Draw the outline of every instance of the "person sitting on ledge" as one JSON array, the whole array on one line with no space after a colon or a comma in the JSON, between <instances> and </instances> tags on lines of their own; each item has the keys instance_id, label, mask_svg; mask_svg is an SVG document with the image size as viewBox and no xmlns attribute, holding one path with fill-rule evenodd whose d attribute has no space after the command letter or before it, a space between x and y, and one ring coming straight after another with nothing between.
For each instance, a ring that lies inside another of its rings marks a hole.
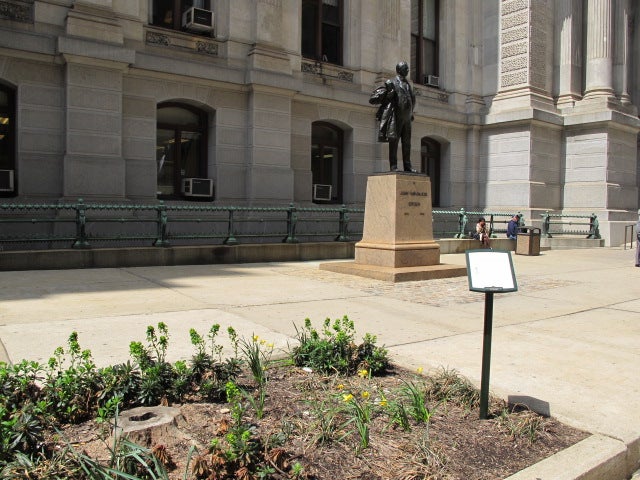
<instances>
[{"instance_id":1,"label":"person sitting on ledge","mask_svg":"<svg viewBox=\"0 0 640 480\"><path fill-rule=\"evenodd\" d=\"M481 244L483 248L490 248L490 244L488 228L486 224L485 218L481 217L476 225L476 230L473 236L475 239L480 240Z\"/></svg>"},{"instance_id":2,"label":"person sitting on ledge","mask_svg":"<svg viewBox=\"0 0 640 480\"><path fill-rule=\"evenodd\" d=\"M515 240L517 236L517 231L519 224L520 216L516 214L515 214L508 223L507 228L506 236L510 239Z\"/></svg>"}]
</instances>

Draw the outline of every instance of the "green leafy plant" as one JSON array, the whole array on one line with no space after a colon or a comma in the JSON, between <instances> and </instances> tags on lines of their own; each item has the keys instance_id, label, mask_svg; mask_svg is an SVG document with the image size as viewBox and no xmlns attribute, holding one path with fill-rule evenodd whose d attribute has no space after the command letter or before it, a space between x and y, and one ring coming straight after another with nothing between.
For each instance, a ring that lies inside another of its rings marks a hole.
<instances>
[{"instance_id":1,"label":"green leafy plant","mask_svg":"<svg viewBox=\"0 0 640 480\"><path fill-rule=\"evenodd\" d=\"M190 340L196 350L190 362L192 384L197 385L197 389L203 398L210 401L217 401L225 399L225 384L229 381L234 381L240 372L241 362L237 357L238 353L238 339L234 329L230 326L228 330L234 350L234 356L223 360L222 355L223 347L217 343L217 337L220 331L220 324L213 324L205 337L194 329L190 329Z\"/></svg>"},{"instance_id":2,"label":"green leafy plant","mask_svg":"<svg viewBox=\"0 0 640 480\"><path fill-rule=\"evenodd\" d=\"M141 342L130 342L130 354L138 363L141 369L144 370L154 364L164 363L166 360L166 354L168 347L169 335L167 325L163 321L157 324L158 331L151 325L147 326L146 335L147 344L146 348Z\"/></svg>"},{"instance_id":3,"label":"green leafy plant","mask_svg":"<svg viewBox=\"0 0 640 480\"><path fill-rule=\"evenodd\" d=\"M133 480L169 480L169 476L166 468L158 458L153 454L151 450L134 443L124 437L118 437L110 451L110 459L106 465L80 452L70 449L70 454L80 467L86 478L94 480L110 480L114 479Z\"/></svg>"},{"instance_id":4,"label":"green leafy plant","mask_svg":"<svg viewBox=\"0 0 640 480\"><path fill-rule=\"evenodd\" d=\"M43 446L44 430L49 422L51 408L48 400L43 397L41 389L38 384L43 378L43 367L38 362L25 361L12 365L2 362L0 366L0 466L7 462L11 462L19 452L23 452L29 457L37 454L42 451Z\"/></svg>"},{"instance_id":5,"label":"green leafy plant","mask_svg":"<svg viewBox=\"0 0 640 480\"><path fill-rule=\"evenodd\" d=\"M390 425L398 427L405 431L410 431L411 427L408 410L404 402L392 400L390 401L385 399L380 402L383 409L388 416Z\"/></svg>"},{"instance_id":6,"label":"green leafy plant","mask_svg":"<svg viewBox=\"0 0 640 480\"><path fill-rule=\"evenodd\" d=\"M7 425L10 426L9 437L9 451L13 451L17 450L25 453L32 454L36 452L42 451L43 447L45 425L43 423L42 416L38 414L32 403L26 403L21 409L13 413Z\"/></svg>"},{"instance_id":7,"label":"green leafy plant","mask_svg":"<svg viewBox=\"0 0 640 480\"><path fill-rule=\"evenodd\" d=\"M291 465L290 473L292 477L292 478L296 479L301 478L304 474L304 466L299 462L294 462L292 466Z\"/></svg>"},{"instance_id":8,"label":"green leafy plant","mask_svg":"<svg viewBox=\"0 0 640 480\"><path fill-rule=\"evenodd\" d=\"M171 364L167 363L160 363L150 366L141 372L141 381L137 398L137 403L141 405L155 405L159 403L165 395L171 394L171 388L173 384L173 368Z\"/></svg>"},{"instance_id":9,"label":"green leafy plant","mask_svg":"<svg viewBox=\"0 0 640 480\"><path fill-rule=\"evenodd\" d=\"M102 406L112 398L117 396L121 399L120 404L120 408L133 406L136 402L138 396L141 380L140 372L129 360L128 362L105 367L99 370L99 375L101 378L102 389L98 392L98 399L99 407Z\"/></svg>"},{"instance_id":10,"label":"green leafy plant","mask_svg":"<svg viewBox=\"0 0 640 480\"><path fill-rule=\"evenodd\" d=\"M180 360L174 363L172 369L172 383L170 392L171 398L179 402L182 402L187 394L192 390L192 370L187 365L186 361Z\"/></svg>"},{"instance_id":11,"label":"green leafy plant","mask_svg":"<svg viewBox=\"0 0 640 480\"><path fill-rule=\"evenodd\" d=\"M266 479L271 478L271 475L275 474L276 470L272 467L268 465L262 465L256 468L256 477L259 479Z\"/></svg>"},{"instance_id":12,"label":"green leafy plant","mask_svg":"<svg viewBox=\"0 0 640 480\"><path fill-rule=\"evenodd\" d=\"M72 332L68 339L68 347L66 351L61 347L57 348L47 364L49 368L45 376L42 393L51 407L50 413L55 416L58 420L73 423L77 423L89 418L97 410L97 393L102 387L101 378L98 370L92 359L92 353L88 350L82 350L78 341L77 332Z\"/></svg>"},{"instance_id":13,"label":"green leafy plant","mask_svg":"<svg viewBox=\"0 0 640 480\"><path fill-rule=\"evenodd\" d=\"M173 389L174 375L174 368L166 359L169 337L168 328L164 322L159 322L156 329L151 325L147 327L146 334L147 346L135 341L130 343L130 353L140 368L140 381L135 402L141 405L154 405L159 403L164 396L169 396L172 401L176 399L172 395L177 392Z\"/></svg>"},{"instance_id":14,"label":"green leafy plant","mask_svg":"<svg viewBox=\"0 0 640 480\"><path fill-rule=\"evenodd\" d=\"M417 385L416 382L403 380L403 385L400 389L400 395L403 399L407 400L409 405L408 410L409 415L418 423L429 423L430 419L433 414L433 411L429 410L427 403L427 393L424 385Z\"/></svg>"},{"instance_id":15,"label":"green leafy plant","mask_svg":"<svg viewBox=\"0 0 640 480\"><path fill-rule=\"evenodd\" d=\"M212 368L214 364L222 362L222 346L216 343L216 338L220 329L220 324L213 324L205 338L194 329L190 329L190 337L192 345L196 348L196 353L192 356L191 363L191 368L193 372L194 378L197 382L208 371Z\"/></svg>"},{"instance_id":16,"label":"green leafy plant","mask_svg":"<svg viewBox=\"0 0 640 480\"><path fill-rule=\"evenodd\" d=\"M231 341L234 352L234 357L236 358L238 357L239 347L239 339L238 335L236 331L233 327L229 326L227 329L227 331L230 341Z\"/></svg>"},{"instance_id":17,"label":"green leafy plant","mask_svg":"<svg viewBox=\"0 0 640 480\"><path fill-rule=\"evenodd\" d=\"M36 401L41 395L41 390L39 384L43 378L44 366L36 362L24 360L20 362L12 365L0 361L0 405L2 405L9 411L17 409L26 401Z\"/></svg>"},{"instance_id":18,"label":"green leafy plant","mask_svg":"<svg viewBox=\"0 0 640 480\"><path fill-rule=\"evenodd\" d=\"M240 340L240 347L254 380L259 387L264 386L267 382L267 371L273 350L273 344L268 344L265 340L260 340L257 335L253 335L250 341L245 339Z\"/></svg>"},{"instance_id":19,"label":"green leafy plant","mask_svg":"<svg viewBox=\"0 0 640 480\"><path fill-rule=\"evenodd\" d=\"M321 335L312 325L310 319L306 319L303 327L299 328L295 326L298 345L292 349L291 355L294 363L299 366L306 366L324 373L354 374L358 369L367 369L371 375L382 375L388 367L388 352L384 348L375 346L376 337L369 334L365 335L363 343L358 346L354 341L355 328L353 323L346 315L342 318L332 321L327 317L324 321Z\"/></svg>"},{"instance_id":20,"label":"green leafy plant","mask_svg":"<svg viewBox=\"0 0 640 480\"><path fill-rule=\"evenodd\" d=\"M344 403L344 408L348 418L344 425L345 426L353 423L359 436L359 449L363 449L368 448L370 441L370 426L373 410L373 405L370 399L370 393L367 391L362 391L359 396L354 395L350 393L346 393L342 394L342 400Z\"/></svg>"},{"instance_id":21,"label":"green leafy plant","mask_svg":"<svg viewBox=\"0 0 640 480\"><path fill-rule=\"evenodd\" d=\"M223 440L215 438L211 441L210 447L213 457L222 463L218 469L221 474L228 472L243 472L248 475L261 467L262 444L259 439L254 438L251 427L244 419L246 408L243 402L245 398L242 390L232 381L226 383L226 393L230 408L231 420L228 431L224 436ZM209 469L206 465L195 466L203 475L207 473Z\"/></svg>"},{"instance_id":22,"label":"green leafy plant","mask_svg":"<svg viewBox=\"0 0 640 480\"><path fill-rule=\"evenodd\" d=\"M122 402L122 396L116 395L106 401L103 406L99 407L97 411L96 422L101 423L106 423L112 418L116 416Z\"/></svg>"},{"instance_id":23,"label":"green leafy plant","mask_svg":"<svg viewBox=\"0 0 640 480\"><path fill-rule=\"evenodd\" d=\"M260 339L257 335L253 335L251 340L242 339L239 343L245 361L249 369L256 384L256 390L255 394L244 392L246 397L255 409L257 418L262 419L266 397L267 371L270 365L273 351L273 344Z\"/></svg>"},{"instance_id":24,"label":"green leafy plant","mask_svg":"<svg viewBox=\"0 0 640 480\"><path fill-rule=\"evenodd\" d=\"M169 334L167 325L163 322L159 322L157 325L158 329L158 334L153 326L148 326L146 334L149 345L155 354L155 356L157 363L162 363L166 361L166 354L168 347Z\"/></svg>"}]
</instances>

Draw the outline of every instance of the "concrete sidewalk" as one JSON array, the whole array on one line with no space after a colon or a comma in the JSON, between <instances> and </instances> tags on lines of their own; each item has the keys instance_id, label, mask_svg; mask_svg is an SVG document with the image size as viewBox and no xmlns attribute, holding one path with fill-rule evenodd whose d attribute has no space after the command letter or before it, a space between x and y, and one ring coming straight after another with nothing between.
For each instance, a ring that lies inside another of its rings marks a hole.
<instances>
[{"instance_id":1,"label":"concrete sidewalk","mask_svg":"<svg viewBox=\"0 0 640 480\"><path fill-rule=\"evenodd\" d=\"M325 317L338 318L346 314L355 322L359 335L372 332L389 350L393 361L407 367L452 368L479 384L481 372L484 294L468 291L467 277L395 284L321 271L317 262L4 272L0 273L0 338L6 350L0 347L0 360L47 360L57 346L64 346L70 333L77 330L82 348L89 348L100 366L128 360L130 340L144 341L146 327L164 321L170 329L169 360L189 358L193 352L188 333L192 327L204 334L213 323L234 327L243 336L255 334L284 348L294 340L295 328L308 316L317 326ZM504 398L528 403L568 424L595 434L577 445L511 477L518 480L625 479L640 467L640 346L640 268L634 268L634 251L611 248L544 251L539 257L512 255L519 292L495 295L491 368L491 392ZM442 255L442 263L465 265L465 255Z\"/></svg>"}]
</instances>

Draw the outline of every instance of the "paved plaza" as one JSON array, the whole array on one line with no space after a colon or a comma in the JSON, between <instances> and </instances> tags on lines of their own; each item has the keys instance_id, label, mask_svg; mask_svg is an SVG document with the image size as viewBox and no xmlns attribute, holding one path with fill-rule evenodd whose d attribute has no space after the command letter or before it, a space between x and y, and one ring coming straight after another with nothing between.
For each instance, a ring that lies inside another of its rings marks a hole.
<instances>
[{"instance_id":1,"label":"paved plaza","mask_svg":"<svg viewBox=\"0 0 640 480\"><path fill-rule=\"evenodd\" d=\"M359 335L376 334L379 344L387 346L394 362L409 368L453 368L479 385L481 372L484 294L469 291L467 277L394 284L320 270L317 262L0 272L0 360L47 360L57 346L64 346L70 333L77 330L81 347L91 349L98 366L129 360L129 341L144 341L146 327L164 321L170 329L169 360L189 358L193 352L188 333L190 327L205 333L213 323L234 327L242 336L258 335L284 349L294 341L295 329L308 316L317 326L326 317L337 318L347 314L355 323ZM640 346L640 268L634 268L634 251L613 248L542 251L540 256L512 255L519 291L495 295L490 385L492 393L510 400L523 401L567 423L595 434L582 443L512 477L519 480L624 479L640 466ZM442 263L465 265L465 255L442 255Z\"/></svg>"}]
</instances>

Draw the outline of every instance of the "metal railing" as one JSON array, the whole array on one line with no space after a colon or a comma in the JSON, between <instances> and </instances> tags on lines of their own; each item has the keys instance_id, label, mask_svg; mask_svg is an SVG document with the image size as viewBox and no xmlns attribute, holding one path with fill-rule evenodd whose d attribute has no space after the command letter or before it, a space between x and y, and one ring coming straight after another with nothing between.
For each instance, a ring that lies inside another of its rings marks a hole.
<instances>
[{"instance_id":1,"label":"metal railing","mask_svg":"<svg viewBox=\"0 0 640 480\"><path fill-rule=\"evenodd\" d=\"M593 213L589 215L559 214L554 214L547 211L541 215L542 219L542 237L550 238L554 235L584 235L588 238L593 239L600 239L598 216ZM578 229L575 228L577 225Z\"/></svg>"},{"instance_id":2,"label":"metal railing","mask_svg":"<svg viewBox=\"0 0 640 480\"><path fill-rule=\"evenodd\" d=\"M207 204L166 204L160 200L155 204L110 204L88 203L80 199L74 203L57 203L25 204L0 203L0 245L31 244L31 248L51 248L66 243L75 249L108 245L110 241L137 245L141 243L162 247L173 245L194 243L207 244L216 239L227 245L273 241L295 243L302 241L355 241L361 239L364 222L364 208L342 205L315 207L302 207L294 205L266 207L223 206ZM506 225L514 213L477 211L461 208L457 210L433 209L433 238L469 238L475 230L475 218L484 217L492 236L506 232ZM543 217L543 236L554 234L583 233L591 238L599 238L597 216L561 215L547 212ZM564 228L552 231L552 226L589 225L589 232L568 231ZM525 224L524 217L519 211L521 227ZM586 218L589 222L565 221Z\"/></svg>"},{"instance_id":3,"label":"metal railing","mask_svg":"<svg viewBox=\"0 0 640 480\"><path fill-rule=\"evenodd\" d=\"M177 241L201 241L218 239L227 245L236 245L242 239L248 241L264 241L274 237L285 243L296 243L303 239L327 239L344 242L352 240L352 236L361 235L364 209L344 206L326 207L297 207L293 205L278 207L254 207L166 204L160 200L157 204L94 204L78 199L77 203L45 204L0 204L0 243L31 243L50 248L52 244L68 243L74 248L90 248L93 244L114 241L144 242L160 247L166 247Z\"/></svg>"},{"instance_id":4,"label":"metal railing","mask_svg":"<svg viewBox=\"0 0 640 480\"><path fill-rule=\"evenodd\" d=\"M436 220L440 228L438 232L442 237L465 238L472 237L475 232L475 221L469 226L469 216L485 218L486 224L489 229L489 233L491 237L495 237L497 233L502 233L506 234L506 226L515 213L472 211L466 211L463 207L458 210L433 210L434 217L439 216L451 216L451 219L440 218ZM519 226L524 226L524 215L518 211L519 219ZM434 234L436 233L435 228L434 226ZM435 217L433 222L436 223Z\"/></svg>"},{"instance_id":5,"label":"metal railing","mask_svg":"<svg viewBox=\"0 0 640 480\"><path fill-rule=\"evenodd\" d=\"M633 243L635 235L634 234L635 225L633 224L629 224L631 225L625 225L624 236L624 250L628 249L627 248L627 232L630 231L629 239L630 241L630 248L633 249Z\"/></svg>"}]
</instances>

